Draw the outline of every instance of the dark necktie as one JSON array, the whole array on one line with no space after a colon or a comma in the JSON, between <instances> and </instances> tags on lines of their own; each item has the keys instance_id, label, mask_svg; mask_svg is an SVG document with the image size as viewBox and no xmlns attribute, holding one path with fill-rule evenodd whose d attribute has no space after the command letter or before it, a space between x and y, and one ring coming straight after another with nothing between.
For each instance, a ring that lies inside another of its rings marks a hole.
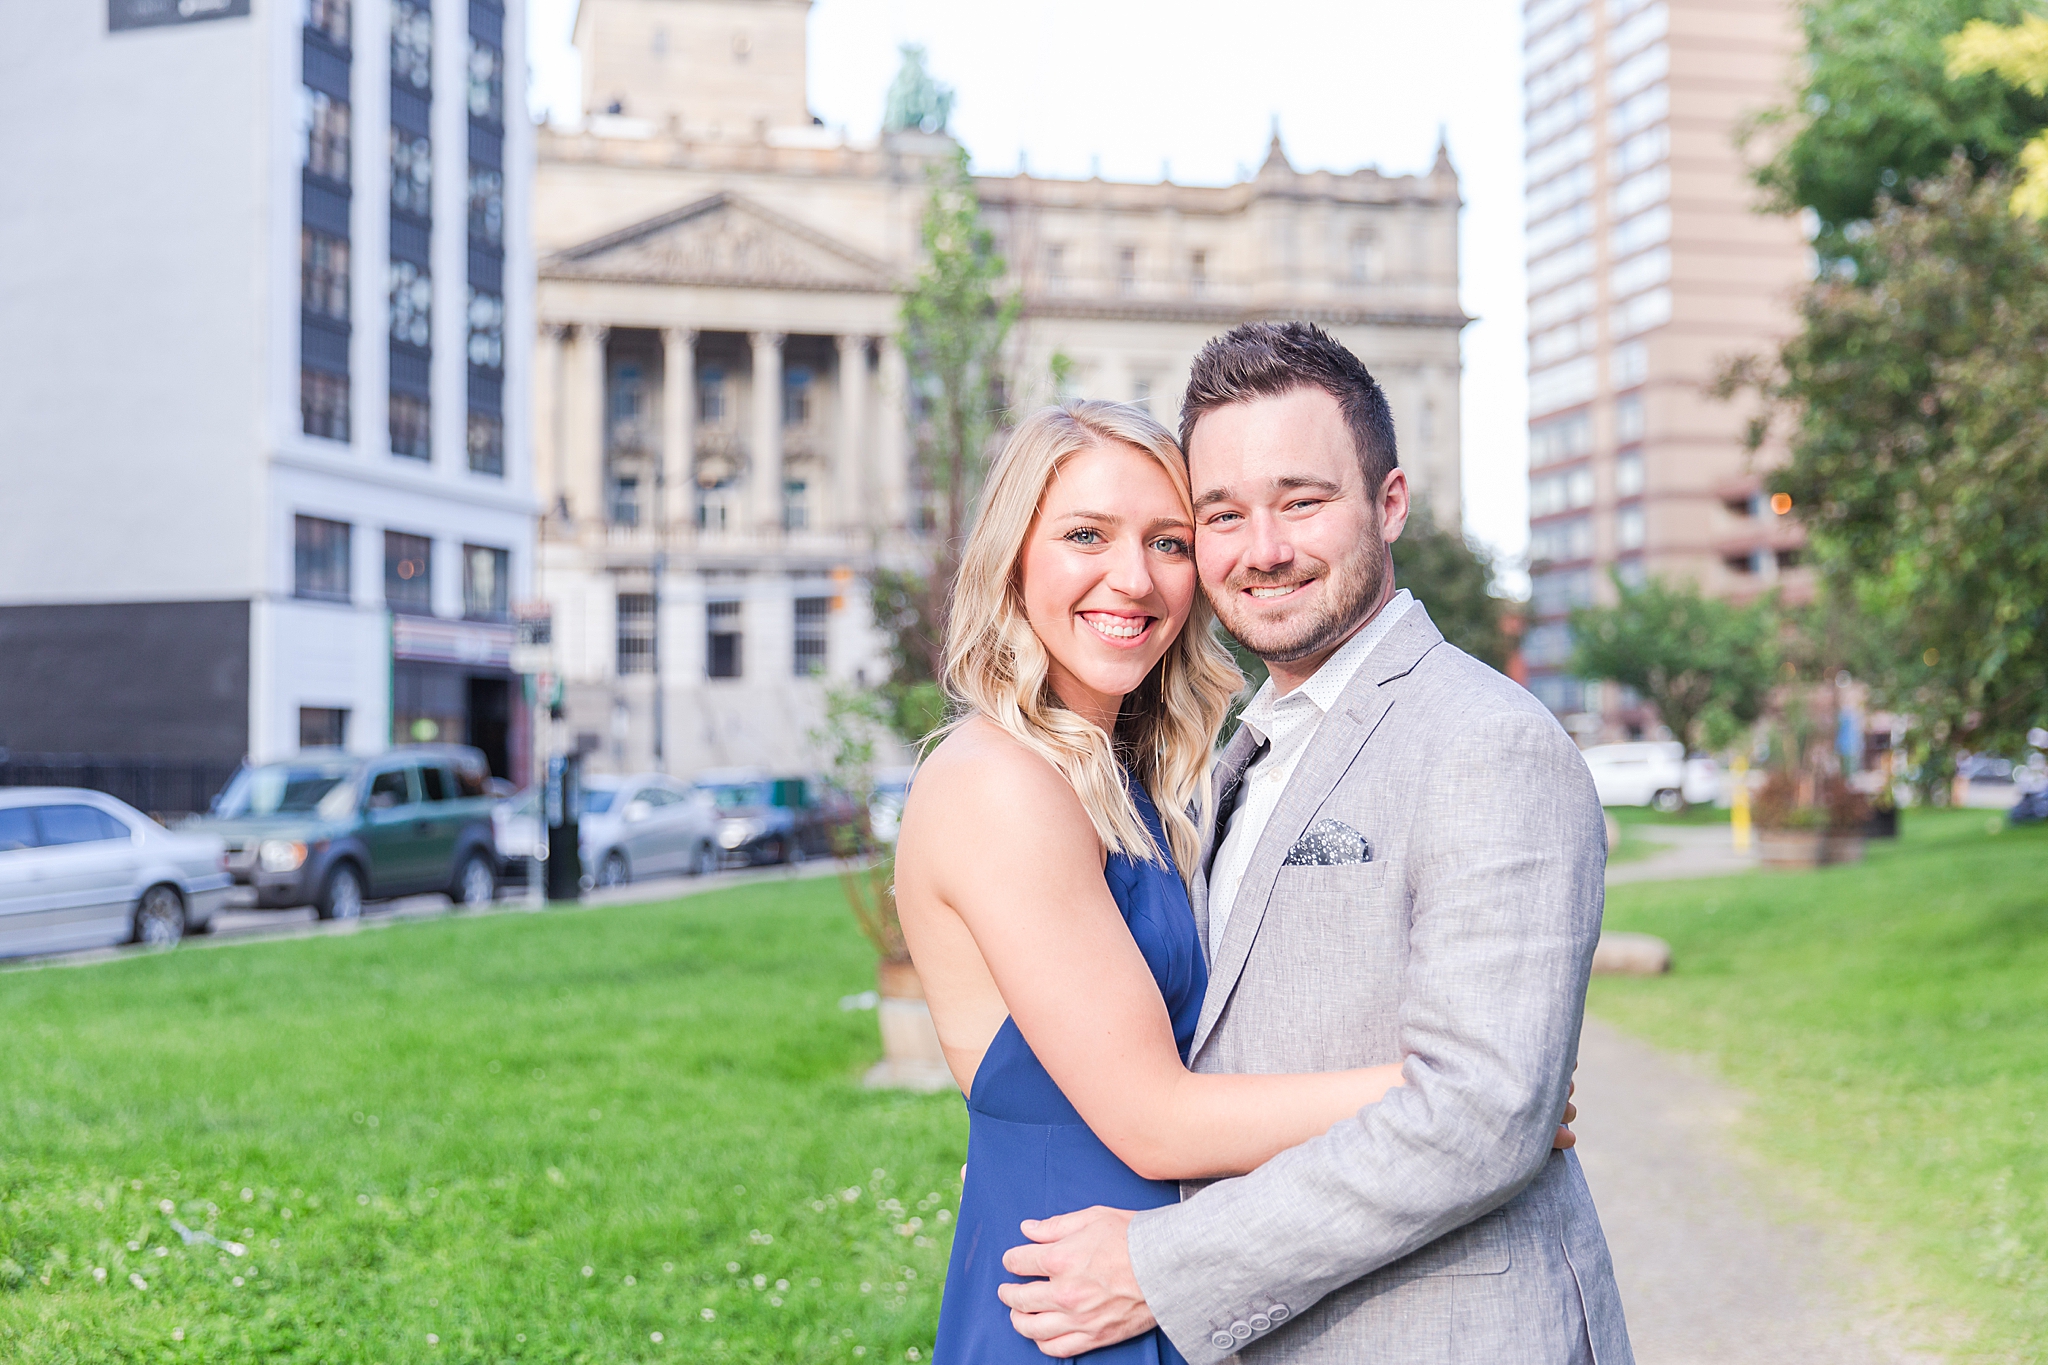
<instances>
[{"instance_id":1,"label":"dark necktie","mask_svg":"<svg viewBox=\"0 0 2048 1365\"><path fill-rule=\"evenodd\" d=\"M1229 823L1241 799L1248 771L1270 750L1270 740L1262 739L1254 749L1243 766L1237 770L1220 796L1214 837L1211 844L1212 852L1220 849L1227 835Z\"/></svg>"}]
</instances>

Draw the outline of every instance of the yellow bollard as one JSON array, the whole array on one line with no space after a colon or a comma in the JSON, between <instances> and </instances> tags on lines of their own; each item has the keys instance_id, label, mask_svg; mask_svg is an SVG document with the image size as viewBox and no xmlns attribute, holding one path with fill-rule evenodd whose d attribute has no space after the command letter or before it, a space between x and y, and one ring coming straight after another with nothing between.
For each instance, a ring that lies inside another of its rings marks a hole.
<instances>
[{"instance_id":1,"label":"yellow bollard","mask_svg":"<svg viewBox=\"0 0 2048 1365\"><path fill-rule=\"evenodd\" d=\"M1752 833L1749 791L1746 780L1749 765L1747 755L1738 755L1731 766L1734 784L1731 800L1731 826L1734 851L1748 853L1752 845Z\"/></svg>"}]
</instances>

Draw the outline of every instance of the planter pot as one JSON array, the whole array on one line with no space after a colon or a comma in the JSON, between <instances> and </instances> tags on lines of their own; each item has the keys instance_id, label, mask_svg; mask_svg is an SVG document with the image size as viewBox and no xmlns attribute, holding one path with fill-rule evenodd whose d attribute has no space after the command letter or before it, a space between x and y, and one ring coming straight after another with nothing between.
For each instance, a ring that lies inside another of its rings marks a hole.
<instances>
[{"instance_id":1,"label":"planter pot","mask_svg":"<svg viewBox=\"0 0 2048 1365\"><path fill-rule=\"evenodd\" d=\"M1843 835L1812 831L1766 830L1759 834L1760 861L1765 867L1810 868L1831 864L1858 863L1864 859L1865 843L1862 835Z\"/></svg>"},{"instance_id":2,"label":"planter pot","mask_svg":"<svg viewBox=\"0 0 2048 1365\"><path fill-rule=\"evenodd\" d=\"M1862 832L1864 838L1897 838L1899 831L1899 810L1895 807L1890 809L1872 809Z\"/></svg>"},{"instance_id":3,"label":"planter pot","mask_svg":"<svg viewBox=\"0 0 2048 1365\"><path fill-rule=\"evenodd\" d=\"M878 962L877 975L879 1000L877 1010L884 1057L863 1077L866 1087L935 1092L954 1087L916 969L910 962Z\"/></svg>"}]
</instances>

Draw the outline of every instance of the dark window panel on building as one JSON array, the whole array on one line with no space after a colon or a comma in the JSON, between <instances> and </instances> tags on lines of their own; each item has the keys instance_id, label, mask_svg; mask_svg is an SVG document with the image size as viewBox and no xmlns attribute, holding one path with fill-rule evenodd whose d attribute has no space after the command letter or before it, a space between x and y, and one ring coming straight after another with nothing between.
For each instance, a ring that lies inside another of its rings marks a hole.
<instances>
[{"instance_id":1,"label":"dark window panel on building","mask_svg":"<svg viewBox=\"0 0 2048 1365\"><path fill-rule=\"evenodd\" d=\"M350 544L351 527L348 523L303 515L295 516L294 591L297 597L345 603L350 600L351 553Z\"/></svg>"},{"instance_id":2,"label":"dark window panel on building","mask_svg":"<svg viewBox=\"0 0 2048 1365\"><path fill-rule=\"evenodd\" d=\"M307 313L345 323L350 317L350 254L348 241L305 227L302 231L302 307Z\"/></svg>"},{"instance_id":3,"label":"dark window panel on building","mask_svg":"<svg viewBox=\"0 0 2048 1365\"><path fill-rule=\"evenodd\" d=\"M653 672L656 641L655 599L651 593L620 593L617 598L617 671L621 675Z\"/></svg>"},{"instance_id":4,"label":"dark window panel on building","mask_svg":"<svg viewBox=\"0 0 2048 1365\"><path fill-rule=\"evenodd\" d=\"M430 221L432 209L432 168L431 143L427 137L408 132L394 126L390 131L391 206Z\"/></svg>"},{"instance_id":5,"label":"dark window panel on building","mask_svg":"<svg viewBox=\"0 0 2048 1365\"><path fill-rule=\"evenodd\" d=\"M301 118L303 138L302 163L307 173L344 186L351 181L351 106L347 100L308 86L303 86Z\"/></svg>"},{"instance_id":6,"label":"dark window panel on building","mask_svg":"<svg viewBox=\"0 0 2048 1365\"><path fill-rule=\"evenodd\" d=\"M301 375L302 430L304 434L347 442L350 438L350 421L349 416L350 382L347 374L330 372L309 366L302 366Z\"/></svg>"},{"instance_id":7,"label":"dark window panel on building","mask_svg":"<svg viewBox=\"0 0 2048 1365\"><path fill-rule=\"evenodd\" d=\"M504 222L503 175L500 170L471 163L469 175L468 230L472 243L496 247L502 247Z\"/></svg>"},{"instance_id":8,"label":"dark window panel on building","mask_svg":"<svg viewBox=\"0 0 2048 1365\"><path fill-rule=\"evenodd\" d=\"M349 708L301 707L299 711L299 747L303 750L322 748L345 748Z\"/></svg>"},{"instance_id":9,"label":"dark window panel on building","mask_svg":"<svg viewBox=\"0 0 2048 1365\"><path fill-rule=\"evenodd\" d=\"M388 609L398 614L432 615L431 564L432 550L430 537L388 530L384 534L385 569L384 580L385 601Z\"/></svg>"},{"instance_id":10,"label":"dark window panel on building","mask_svg":"<svg viewBox=\"0 0 2048 1365\"><path fill-rule=\"evenodd\" d=\"M341 48L349 47L351 40L351 0L304 0L304 26L320 34Z\"/></svg>"},{"instance_id":11,"label":"dark window panel on building","mask_svg":"<svg viewBox=\"0 0 2048 1365\"><path fill-rule=\"evenodd\" d=\"M431 459L431 406L428 398L417 394L394 392L389 395L389 430L392 453L396 456L421 459Z\"/></svg>"},{"instance_id":12,"label":"dark window panel on building","mask_svg":"<svg viewBox=\"0 0 2048 1365\"><path fill-rule=\"evenodd\" d=\"M391 26L391 74L394 87L411 90L424 95L432 91L432 21L429 6L414 0L398 0L392 7Z\"/></svg>"},{"instance_id":13,"label":"dark window panel on building","mask_svg":"<svg viewBox=\"0 0 2048 1365\"><path fill-rule=\"evenodd\" d=\"M828 628L831 599L820 597L795 599L794 628L794 674L798 677L823 676L827 668Z\"/></svg>"},{"instance_id":14,"label":"dark window panel on building","mask_svg":"<svg viewBox=\"0 0 2048 1365\"><path fill-rule=\"evenodd\" d=\"M804 427L810 424L813 408L813 371L804 367L793 367L785 374L783 400L783 422L786 427Z\"/></svg>"},{"instance_id":15,"label":"dark window panel on building","mask_svg":"<svg viewBox=\"0 0 2048 1365\"><path fill-rule=\"evenodd\" d=\"M389 301L389 331L392 340L424 349L431 343L432 282L428 270L410 261L394 260L391 267Z\"/></svg>"},{"instance_id":16,"label":"dark window panel on building","mask_svg":"<svg viewBox=\"0 0 2048 1365\"><path fill-rule=\"evenodd\" d=\"M469 364L489 370L500 370L503 366L504 301L501 294L481 291L472 285L468 292L467 320L468 324L467 352Z\"/></svg>"},{"instance_id":17,"label":"dark window panel on building","mask_svg":"<svg viewBox=\"0 0 2048 1365\"><path fill-rule=\"evenodd\" d=\"M473 472L502 478L504 471L504 432L502 416L473 409L468 414L467 442L469 466Z\"/></svg>"},{"instance_id":18,"label":"dark window panel on building","mask_svg":"<svg viewBox=\"0 0 2048 1365\"><path fill-rule=\"evenodd\" d=\"M464 545L464 615L470 619L503 621L509 617L509 552L503 549L473 545Z\"/></svg>"},{"instance_id":19,"label":"dark window panel on building","mask_svg":"<svg viewBox=\"0 0 2048 1365\"><path fill-rule=\"evenodd\" d=\"M504 111L504 57L501 49L493 43L480 41L474 33L470 36L467 78L468 111L472 118L493 126L502 126Z\"/></svg>"},{"instance_id":20,"label":"dark window panel on building","mask_svg":"<svg viewBox=\"0 0 2048 1365\"><path fill-rule=\"evenodd\" d=\"M707 602L707 675L714 679L736 679L742 676L742 603L735 601Z\"/></svg>"}]
</instances>

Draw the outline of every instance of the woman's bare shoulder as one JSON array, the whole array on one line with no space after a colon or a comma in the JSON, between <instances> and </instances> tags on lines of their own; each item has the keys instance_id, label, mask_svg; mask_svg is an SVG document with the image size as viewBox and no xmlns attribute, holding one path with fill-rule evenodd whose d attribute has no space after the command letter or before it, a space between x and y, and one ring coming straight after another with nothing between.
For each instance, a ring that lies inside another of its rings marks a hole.
<instances>
[{"instance_id":1,"label":"woman's bare shoulder","mask_svg":"<svg viewBox=\"0 0 2048 1365\"><path fill-rule=\"evenodd\" d=\"M919 766L905 810L906 823L916 815L948 822L956 818L974 819L999 810L1006 822L1066 815L1087 819L1071 786L1053 765L988 719L974 716L953 729Z\"/></svg>"}]
</instances>

